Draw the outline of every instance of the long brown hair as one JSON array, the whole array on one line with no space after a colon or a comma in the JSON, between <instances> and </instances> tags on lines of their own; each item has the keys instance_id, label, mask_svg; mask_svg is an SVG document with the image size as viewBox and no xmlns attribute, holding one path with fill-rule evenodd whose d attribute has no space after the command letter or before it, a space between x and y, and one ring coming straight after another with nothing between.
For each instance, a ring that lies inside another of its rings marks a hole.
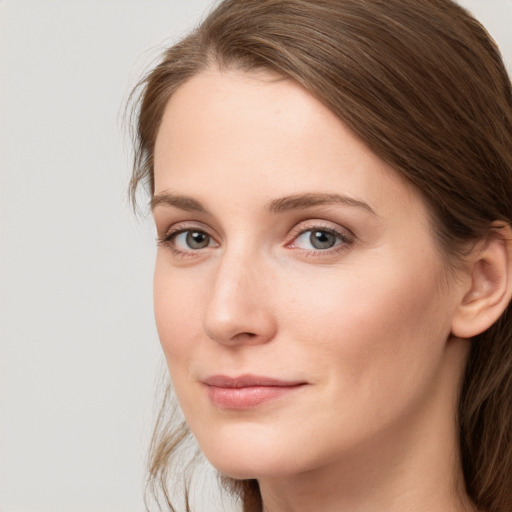
<instances>
[{"instance_id":1,"label":"long brown hair","mask_svg":"<svg viewBox=\"0 0 512 512\"><path fill-rule=\"evenodd\" d=\"M165 52L161 61L139 85L137 92L135 165L131 185L132 198L141 182L153 193L153 150L164 108L172 93L190 78L208 67L247 69L265 68L297 82L333 111L380 157L419 189L430 208L439 245L445 251L448 261L456 262L462 246L487 235L493 221L512 222L512 90L508 76L495 43L475 19L451 0L224 0L212 11L195 31ZM510 304L498 322L473 340L459 402L460 449L467 492L478 508L490 512L512 511L512 313ZM164 488L173 455L186 435L186 426L169 430L167 419L160 418L153 441L150 468L150 482ZM261 505L256 481L232 482L230 487L241 494L245 510L258 510Z\"/></svg>"}]
</instances>

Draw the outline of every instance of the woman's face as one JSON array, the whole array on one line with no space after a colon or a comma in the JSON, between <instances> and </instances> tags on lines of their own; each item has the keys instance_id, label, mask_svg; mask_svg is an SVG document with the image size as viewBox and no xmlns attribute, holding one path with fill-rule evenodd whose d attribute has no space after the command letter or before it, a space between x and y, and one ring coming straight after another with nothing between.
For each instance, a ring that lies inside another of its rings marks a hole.
<instances>
[{"instance_id":1,"label":"woman's face","mask_svg":"<svg viewBox=\"0 0 512 512\"><path fill-rule=\"evenodd\" d=\"M455 389L462 358L450 356L451 319L460 298L434 243L425 204L397 174L366 147L335 115L295 83L270 76L211 70L192 78L173 95L166 109L156 143L154 215L160 241L156 263L154 293L157 327L177 395L189 425L206 455L220 471L237 478L277 476L318 469L350 460L363 449L376 451L407 439L407 432L440 427L455 400Z\"/></svg>"}]
</instances>

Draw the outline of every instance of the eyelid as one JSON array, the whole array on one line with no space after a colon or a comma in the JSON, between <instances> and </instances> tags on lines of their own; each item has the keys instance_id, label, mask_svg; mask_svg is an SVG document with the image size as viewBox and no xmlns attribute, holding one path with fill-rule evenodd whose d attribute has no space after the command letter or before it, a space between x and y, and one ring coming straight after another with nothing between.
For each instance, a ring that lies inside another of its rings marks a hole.
<instances>
[{"instance_id":1,"label":"eyelid","mask_svg":"<svg viewBox=\"0 0 512 512\"><path fill-rule=\"evenodd\" d=\"M330 232L339 236L343 239L351 242L355 240L355 236L348 228L340 226L331 222L319 219L312 219L300 223L293 227L290 233L290 238L295 239L300 235L308 231L315 230Z\"/></svg>"},{"instance_id":2,"label":"eyelid","mask_svg":"<svg viewBox=\"0 0 512 512\"><path fill-rule=\"evenodd\" d=\"M173 223L170 227L166 228L162 235L159 235L159 239L168 239L173 236L181 232L188 231L195 231L193 230L204 232L211 236L214 240L216 237L212 232L211 228L201 222L197 221L181 221L179 222Z\"/></svg>"}]
</instances>

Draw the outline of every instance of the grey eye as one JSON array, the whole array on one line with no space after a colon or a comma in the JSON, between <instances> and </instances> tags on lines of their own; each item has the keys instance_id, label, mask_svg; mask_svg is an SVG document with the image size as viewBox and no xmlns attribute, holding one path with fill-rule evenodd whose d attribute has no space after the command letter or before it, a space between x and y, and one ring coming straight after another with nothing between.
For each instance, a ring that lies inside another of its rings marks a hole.
<instances>
[{"instance_id":1,"label":"grey eye","mask_svg":"<svg viewBox=\"0 0 512 512\"><path fill-rule=\"evenodd\" d=\"M336 245L338 237L332 233L326 231L314 230L310 232L309 240L312 246L316 249L328 249L333 247Z\"/></svg>"},{"instance_id":2,"label":"grey eye","mask_svg":"<svg viewBox=\"0 0 512 512\"><path fill-rule=\"evenodd\" d=\"M207 247L210 245L211 237L207 234L203 232L199 231L188 231L184 233L185 237L185 241L187 246L191 249L202 249Z\"/></svg>"},{"instance_id":3,"label":"grey eye","mask_svg":"<svg viewBox=\"0 0 512 512\"><path fill-rule=\"evenodd\" d=\"M345 241L344 236L334 231L332 232L327 229L320 229L310 229L303 232L296 238L293 245L301 249L308 250L327 250L339 245Z\"/></svg>"},{"instance_id":4,"label":"grey eye","mask_svg":"<svg viewBox=\"0 0 512 512\"><path fill-rule=\"evenodd\" d=\"M196 230L184 230L170 237L170 241L177 250L182 251L199 250L216 245L214 241L210 235L202 231Z\"/></svg>"}]
</instances>

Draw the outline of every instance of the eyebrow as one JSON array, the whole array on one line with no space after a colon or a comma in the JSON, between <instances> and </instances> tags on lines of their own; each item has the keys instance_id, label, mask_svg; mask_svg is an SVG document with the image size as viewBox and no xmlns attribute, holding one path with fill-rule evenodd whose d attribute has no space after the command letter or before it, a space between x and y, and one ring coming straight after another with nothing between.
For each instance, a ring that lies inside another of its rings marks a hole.
<instances>
[{"instance_id":1,"label":"eyebrow","mask_svg":"<svg viewBox=\"0 0 512 512\"><path fill-rule=\"evenodd\" d=\"M377 215L371 206L363 201L347 196L341 194L321 193L307 193L305 194L297 194L273 200L268 203L267 210L273 213L281 213L289 210L304 209L315 206L334 204L339 204L347 206L363 208L372 214Z\"/></svg>"},{"instance_id":2,"label":"eyebrow","mask_svg":"<svg viewBox=\"0 0 512 512\"><path fill-rule=\"evenodd\" d=\"M198 201L188 196L182 196L169 193L164 193L153 196L150 202L150 207L152 211L158 206L163 205L176 207L176 208L191 212L208 213L207 209Z\"/></svg>"},{"instance_id":3,"label":"eyebrow","mask_svg":"<svg viewBox=\"0 0 512 512\"><path fill-rule=\"evenodd\" d=\"M272 200L266 205L267 212L276 213L283 213L287 211L305 209L315 206L334 204L339 204L347 206L363 208L372 214L377 215L370 205L360 200L340 194L320 193L306 193L287 196ZM203 213L209 213L203 204L194 198L187 196L177 195L165 192L154 196L149 203L152 211L158 206L163 205L175 207L185 211Z\"/></svg>"}]
</instances>

